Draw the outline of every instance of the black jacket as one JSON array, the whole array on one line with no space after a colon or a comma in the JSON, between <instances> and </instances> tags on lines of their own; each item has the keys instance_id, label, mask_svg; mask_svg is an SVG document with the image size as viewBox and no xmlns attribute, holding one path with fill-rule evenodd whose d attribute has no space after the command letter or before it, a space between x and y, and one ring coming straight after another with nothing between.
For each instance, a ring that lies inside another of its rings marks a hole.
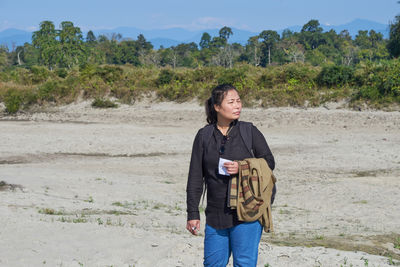
<instances>
[{"instance_id":1,"label":"black jacket","mask_svg":"<svg viewBox=\"0 0 400 267\"><path fill-rule=\"evenodd\" d=\"M231 160L242 160L246 158L251 158L252 156L246 147L240 135L238 121L233 121L227 140L224 145L223 154L220 156L220 150L223 137L222 133L217 128L214 124L214 131L205 150L203 148L202 132L203 128L199 130L194 140L190 164L187 187L187 206L188 220L200 219L198 207L203 190L203 182L206 182L207 194L206 223L211 226L217 229L223 229L231 227L240 223L237 218L236 212L227 207L228 188L230 176L223 176L218 173L218 167L219 157ZM254 156L257 158L264 158L267 162L272 171L275 166L274 158L264 137L260 131L254 126L252 126L252 142Z\"/></svg>"}]
</instances>

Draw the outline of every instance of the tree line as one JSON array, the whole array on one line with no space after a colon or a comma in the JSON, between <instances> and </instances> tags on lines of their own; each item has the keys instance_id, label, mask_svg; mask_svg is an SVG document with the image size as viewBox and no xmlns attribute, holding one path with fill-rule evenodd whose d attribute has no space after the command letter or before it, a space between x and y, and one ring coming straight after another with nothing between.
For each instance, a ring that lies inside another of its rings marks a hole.
<instances>
[{"instance_id":1,"label":"tree line","mask_svg":"<svg viewBox=\"0 0 400 267\"><path fill-rule=\"evenodd\" d=\"M230 83L238 89L246 106L320 106L327 102L343 100L351 107L358 109L365 105L389 110L400 103L400 16L396 16L391 26L388 40L374 30L360 31L353 39L347 30L337 33L332 30L324 33L317 20L311 20L303 26L300 32L284 31L280 36L276 31L266 30L250 38L245 45L228 42L233 33L230 27L222 27L216 37L204 32L199 43L184 43L167 48L154 49L153 45L141 34L135 40L126 38L117 33L97 36L90 30L84 39L81 29L68 21L62 22L58 30L52 21L40 22L40 29L32 34L32 41L9 51L4 47L0 47L0 102L4 103L7 113L14 113L34 105L51 104L66 104L81 99L95 99L94 103L103 103L111 97L122 103L131 104L151 92L161 99L184 101L194 98L203 101L217 84Z\"/></svg>"},{"instance_id":2,"label":"tree line","mask_svg":"<svg viewBox=\"0 0 400 267\"><path fill-rule=\"evenodd\" d=\"M304 25L299 33L284 29L281 35L273 30L265 30L255 36L249 38L245 45L229 42L230 37L234 34L231 28L225 26L219 30L218 36L212 36L205 31L198 43L183 43L167 48L161 47L157 49L140 34L136 39L124 38L118 33L97 36L90 30L84 38L80 28L75 26L72 21L63 21L58 30L52 21L44 21L40 23L40 29L32 34L32 43L27 43L10 51L5 47L0 47L0 68L15 66L31 67L35 65L44 66L51 70L57 68L65 68L70 69L75 66L81 66L87 64L109 64L122 65L129 64L134 66L179 67L197 68L203 66L219 66L231 68L238 63L245 63L255 66L283 65L289 63L307 63L314 66L318 66L332 64L336 65L353 66L364 61L374 62L398 57L400 53L400 16L396 16L395 20L390 26L390 34L389 39L385 39L382 34L373 30L360 30L353 39L346 29L337 34L334 30L324 32L318 20L311 20Z\"/></svg>"}]
</instances>

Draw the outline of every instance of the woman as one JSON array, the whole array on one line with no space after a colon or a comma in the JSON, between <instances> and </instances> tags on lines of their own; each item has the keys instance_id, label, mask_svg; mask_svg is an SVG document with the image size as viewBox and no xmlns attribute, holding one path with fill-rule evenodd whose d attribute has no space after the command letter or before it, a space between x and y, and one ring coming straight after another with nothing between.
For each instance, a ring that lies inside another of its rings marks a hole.
<instances>
[{"instance_id":1,"label":"woman","mask_svg":"<svg viewBox=\"0 0 400 267\"><path fill-rule=\"evenodd\" d=\"M263 135L256 127L251 125L252 154L246 146L239 130L239 121L242 105L239 94L233 86L226 84L214 87L211 97L206 102L207 123L213 127L210 140L206 140L205 134L207 126L199 130L194 140L190 165L187 187L187 230L196 236L200 228L200 218L198 209L204 183L207 190L207 200L204 248L204 266L226 266L232 252L234 266L257 266L258 248L262 232L262 227L259 221L251 222L242 222L238 220L236 212L228 207L228 188L230 176L238 173L238 163L234 160L242 160L246 158L264 158L272 170L275 165L274 158ZM224 176L218 168L221 158L227 160L223 165L226 172Z\"/></svg>"}]
</instances>

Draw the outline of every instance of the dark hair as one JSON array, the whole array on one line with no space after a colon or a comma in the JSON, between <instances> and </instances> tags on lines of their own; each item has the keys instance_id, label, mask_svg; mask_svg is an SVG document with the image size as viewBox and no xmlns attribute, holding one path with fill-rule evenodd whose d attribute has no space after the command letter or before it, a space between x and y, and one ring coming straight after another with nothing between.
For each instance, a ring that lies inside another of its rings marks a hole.
<instances>
[{"instance_id":1,"label":"dark hair","mask_svg":"<svg viewBox=\"0 0 400 267\"><path fill-rule=\"evenodd\" d=\"M222 102L228 91L233 90L237 91L237 89L233 86L229 84L222 84L217 86L212 90L211 97L205 101L205 110L208 124L212 124L217 122L217 113L214 107L214 105L221 105Z\"/></svg>"}]
</instances>

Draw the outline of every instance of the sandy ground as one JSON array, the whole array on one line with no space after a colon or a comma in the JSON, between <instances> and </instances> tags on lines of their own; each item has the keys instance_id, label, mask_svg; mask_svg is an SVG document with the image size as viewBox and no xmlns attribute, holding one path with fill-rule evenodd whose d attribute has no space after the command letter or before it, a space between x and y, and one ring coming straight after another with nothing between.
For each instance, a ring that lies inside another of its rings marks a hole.
<instances>
[{"instance_id":1,"label":"sandy ground","mask_svg":"<svg viewBox=\"0 0 400 267\"><path fill-rule=\"evenodd\" d=\"M185 189L192 142L197 130L205 124L204 109L195 103L154 103L147 101L110 110L90 108L90 102L82 102L38 112L7 116L4 112L4 106L0 105L0 182L0 258L0 266L202 266L203 232L195 238L185 230ZM400 262L400 112L363 111L359 112L326 107L314 109L275 108L267 109L244 109L241 119L253 122L264 134L275 156L278 193L273 209L274 234L264 234L260 246L258 266L388 266Z\"/></svg>"}]
</instances>

